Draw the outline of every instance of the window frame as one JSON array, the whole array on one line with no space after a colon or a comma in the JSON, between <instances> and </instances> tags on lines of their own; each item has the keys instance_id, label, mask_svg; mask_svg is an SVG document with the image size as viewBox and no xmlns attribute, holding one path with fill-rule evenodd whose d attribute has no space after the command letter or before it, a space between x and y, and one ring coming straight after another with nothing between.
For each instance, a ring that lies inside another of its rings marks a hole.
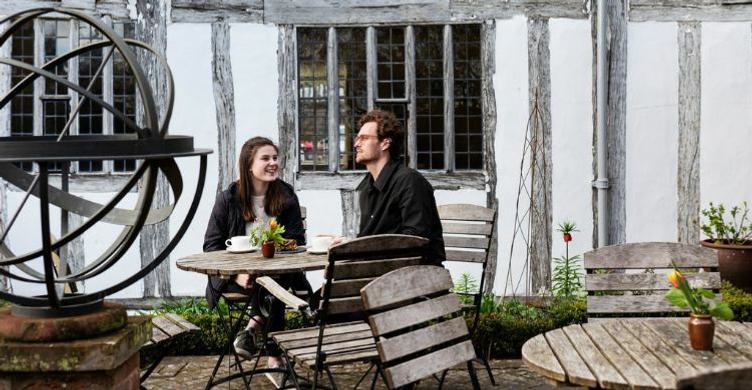
<instances>
[{"instance_id":1,"label":"window frame","mask_svg":"<svg viewBox=\"0 0 752 390\"><path fill-rule=\"evenodd\" d=\"M120 189L129 179L134 171L114 171L114 160L102 160L102 171L79 171L79 161L70 161L69 176L70 190L78 192L109 192ZM63 21L68 21L68 28L69 50L74 49L80 45L79 32L80 21L65 15L52 13L33 20L33 26L34 66L39 67L44 66L45 49L44 22L48 20ZM33 82L33 136L41 136L44 132L44 115L43 105L46 100L67 100L69 114L79 102L79 93L69 88L66 95L52 95L46 94L44 78L40 77ZM100 76L102 80L102 97L105 102L112 105L114 101L113 81L113 66L115 59L114 53L104 65ZM102 109L102 135L114 135L114 117L108 110ZM75 84L79 82L79 58L75 56L68 61L69 66L67 80ZM102 15L100 19L105 25L112 28L114 24L134 23L132 19L119 18L115 20L109 15ZM79 135L79 118L71 123L68 133L72 135ZM50 176L50 184L59 186L61 182L61 175L59 171ZM2 82L8 86L12 86L11 71L2 73ZM10 124L11 112L9 108L7 116L1 119L8 123L8 132L5 136L10 136ZM34 163L30 174L38 174L38 166ZM10 49L4 54L10 56ZM10 187L14 190L22 190ZM106 54L103 49L102 55Z\"/></svg>"},{"instance_id":2,"label":"window frame","mask_svg":"<svg viewBox=\"0 0 752 390\"><path fill-rule=\"evenodd\" d=\"M417 163L415 39L414 25L443 26L443 61L445 81L444 86L444 151L444 169L419 170L436 189L470 189L485 190L488 175L486 171L488 165L486 153L488 140L486 128L485 102L481 92L481 126L483 165L481 169L456 170L454 156L454 93L452 29L454 25L476 24L480 27L479 37L481 53L480 60L483 67L485 44L484 23L463 21L455 23L383 24L355 25L350 24L325 26L299 24L293 26L294 79L285 81L294 85L286 87L295 91L294 100L295 125L289 138L295 150L287 154L292 160L296 188L303 190L355 190L366 170L340 170L339 131L340 117L339 96L329 96L327 107L329 145L337 145L336 149L329 148L329 166L327 171L313 171L301 170L300 149L298 38L298 28L327 28L327 83L329 90L338 85L337 28L366 28L367 106L370 111L380 103L406 103L408 118L405 124L407 139L405 146L410 168L417 169ZM378 99L377 94L377 60L376 27L403 27L405 31L405 99ZM488 73L484 68L479 82L483 84L487 82Z\"/></svg>"}]
</instances>

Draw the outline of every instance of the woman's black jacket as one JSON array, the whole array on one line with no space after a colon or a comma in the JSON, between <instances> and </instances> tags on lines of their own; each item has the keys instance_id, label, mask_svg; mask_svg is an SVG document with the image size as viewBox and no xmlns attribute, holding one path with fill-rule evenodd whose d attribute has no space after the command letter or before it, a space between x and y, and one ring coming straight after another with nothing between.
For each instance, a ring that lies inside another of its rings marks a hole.
<instances>
[{"instance_id":1,"label":"woman's black jacket","mask_svg":"<svg viewBox=\"0 0 752 390\"><path fill-rule=\"evenodd\" d=\"M246 223L242 215L242 210L237 192L237 183L233 182L228 188L217 195L208 224L204 238L203 251L206 252L226 249L225 241L232 236L246 235ZM305 245L305 230L300 210L298 199L290 185L278 179L282 187L286 200L281 212L276 218L279 223L285 227L284 238L295 239L299 245ZM209 277L209 282L206 289L206 296L210 309L215 306L222 292L226 291L229 280L215 277ZM305 282L305 276L300 272L300 283Z\"/></svg>"}]
</instances>

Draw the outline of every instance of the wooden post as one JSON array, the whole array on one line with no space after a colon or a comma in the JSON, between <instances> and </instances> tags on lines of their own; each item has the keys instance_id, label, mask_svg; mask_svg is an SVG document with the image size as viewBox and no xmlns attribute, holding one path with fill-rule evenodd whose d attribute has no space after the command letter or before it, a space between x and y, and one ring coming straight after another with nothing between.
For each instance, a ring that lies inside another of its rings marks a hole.
<instances>
[{"instance_id":1,"label":"wooden post","mask_svg":"<svg viewBox=\"0 0 752 390\"><path fill-rule=\"evenodd\" d=\"M696 244L700 238L700 230L697 221L700 211L700 153L699 155L701 108L701 27L699 22L679 22L677 32L678 36L679 60L678 107L679 125L677 191L678 198L677 213L678 218L677 223L678 241L683 243Z\"/></svg>"},{"instance_id":2,"label":"wooden post","mask_svg":"<svg viewBox=\"0 0 752 390\"><path fill-rule=\"evenodd\" d=\"M343 219L342 228L342 234L346 237L356 237L360 229L360 209L358 191L354 190L341 190L341 203Z\"/></svg>"},{"instance_id":3,"label":"wooden post","mask_svg":"<svg viewBox=\"0 0 752 390\"><path fill-rule=\"evenodd\" d=\"M327 95L328 99L327 109L328 145L328 166L329 172L339 172L339 125L340 121L339 102L338 63L338 49L336 28L329 27L327 37L327 77L328 91Z\"/></svg>"},{"instance_id":4,"label":"wooden post","mask_svg":"<svg viewBox=\"0 0 752 390\"><path fill-rule=\"evenodd\" d=\"M626 114L627 38L627 0L609 1L607 12L610 32L608 45L609 59L608 91L607 134L609 193L608 201L609 223L609 241L606 245L617 244L626 242L626 190L625 186L626 172Z\"/></svg>"},{"instance_id":5,"label":"wooden post","mask_svg":"<svg viewBox=\"0 0 752 390\"><path fill-rule=\"evenodd\" d=\"M7 192L7 184L4 180L0 179L0 233L5 231L8 215ZM0 137L5 137L10 136L10 114L11 116L10 103L0 110ZM4 66L0 68L0 91L6 92L10 90L11 72L10 67ZM11 288L10 279L5 276L0 276L0 291L10 292ZM0 57L10 58L11 54L11 44L7 44L0 47ZM0 243L0 259L4 259L2 248L6 243ZM0 26L0 33L4 32L7 25ZM6 271L9 267L3 267Z\"/></svg>"},{"instance_id":6,"label":"wooden post","mask_svg":"<svg viewBox=\"0 0 752 390\"><path fill-rule=\"evenodd\" d=\"M212 66L212 77L218 135L218 177L217 192L224 190L235 180L236 133L233 78L230 55L230 27L228 22L223 19L211 24Z\"/></svg>"},{"instance_id":7,"label":"wooden post","mask_svg":"<svg viewBox=\"0 0 752 390\"><path fill-rule=\"evenodd\" d=\"M491 20L483 23L481 27L481 66L482 70L481 99L483 115L483 145L484 169L486 176L487 193L486 200L486 206L494 210L498 210L498 199L496 195L497 182L495 152L495 138L497 114L496 109L495 94L493 86L493 76L495 72L495 22ZM498 251L498 243L497 228L493 229L489 250L489 255L484 284L484 293L492 293L496 274Z\"/></svg>"},{"instance_id":8,"label":"wooden post","mask_svg":"<svg viewBox=\"0 0 752 390\"><path fill-rule=\"evenodd\" d=\"M455 158L454 153L450 152L454 149L455 136L454 125L454 73L453 48L452 29L451 25L445 25L443 32L443 60L444 82L443 95L444 99L444 167L447 172L453 172L455 168Z\"/></svg>"},{"instance_id":9,"label":"wooden post","mask_svg":"<svg viewBox=\"0 0 752 390\"><path fill-rule=\"evenodd\" d=\"M297 188L295 184L298 160L297 129L296 122L297 114L296 61L295 28L291 25L281 25L279 29L278 42L278 86L279 90L278 99L278 109L279 145L282 152L280 166L283 180Z\"/></svg>"},{"instance_id":10,"label":"wooden post","mask_svg":"<svg viewBox=\"0 0 752 390\"><path fill-rule=\"evenodd\" d=\"M540 113L540 122L534 132L531 161L535 164L531 169L533 194L530 207L531 241L529 263L531 280L530 292L538 294L551 290L551 242L552 222L551 201L552 197L551 178L551 115L550 106L551 92L549 38L548 19L535 17L528 20L529 89L530 111L534 109L536 102Z\"/></svg>"},{"instance_id":11,"label":"wooden post","mask_svg":"<svg viewBox=\"0 0 752 390\"><path fill-rule=\"evenodd\" d=\"M136 10L138 15L136 23L136 39L147 43L162 55L166 56L166 27L167 13L166 4L162 2L153 2L145 0L136 0ZM169 218L161 222L153 225L144 225L140 235L140 243L141 263L142 267L147 265L159 254L169 241ZM146 55L144 51L137 51L137 57L139 62L152 87L160 119L164 114L165 107L166 80L164 70L153 56ZM159 295L163 297L171 296L169 256L143 279L143 295L147 297L155 297L155 287L159 291ZM170 201L168 184L164 175L160 172L152 208L166 207ZM141 121L143 117L143 106L138 98L137 117Z\"/></svg>"}]
</instances>

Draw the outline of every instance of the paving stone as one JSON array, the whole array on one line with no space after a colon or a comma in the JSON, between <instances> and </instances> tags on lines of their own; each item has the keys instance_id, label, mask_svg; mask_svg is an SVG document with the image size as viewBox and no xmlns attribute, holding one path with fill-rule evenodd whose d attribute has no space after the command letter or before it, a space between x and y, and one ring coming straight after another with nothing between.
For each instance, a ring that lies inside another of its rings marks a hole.
<instances>
[{"instance_id":1,"label":"paving stone","mask_svg":"<svg viewBox=\"0 0 752 390\"><path fill-rule=\"evenodd\" d=\"M164 358L155 372L144 384L147 389L204 389L218 356L177 356ZM498 386L492 387L484 369L479 367L477 372L482 388L505 390L510 389L534 389L538 390L560 388L548 383L544 378L526 368L521 360L512 359L508 360L491 360L492 371ZM333 368L333 372L339 388L352 388L369 367L364 364L352 364ZM473 389L466 369L458 367L449 371L443 388L450 389ZM253 389L273 390L274 386L262 375L253 378L251 385ZM417 389L437 389L437 381L432 379L425 379L418 384ZM244 389L243 381L238 379L230 383L229 389ZM228 371L228 359L224 360L218 375L226 375ZM369 388L373 374L369 374L359 388ZM378 380L377 389L383 389L387 388ZM229 388L225 383L216 388ZM265 364L265 358L260 364ZM329 382L324 379L324 385ZM251 367L250 362L246 368Z\"/></svg>"}]
</instances>

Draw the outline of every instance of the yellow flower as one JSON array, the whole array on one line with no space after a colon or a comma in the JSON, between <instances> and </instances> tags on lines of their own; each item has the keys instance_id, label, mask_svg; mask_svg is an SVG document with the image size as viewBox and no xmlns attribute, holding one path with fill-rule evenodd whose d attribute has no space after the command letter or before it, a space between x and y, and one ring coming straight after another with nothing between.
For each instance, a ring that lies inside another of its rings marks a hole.
<instances>
[{"instance_id":1,"label":"yellow flower","mask_svg":"<svg viewBox=\"0 0 752 390\"><path fill-rule=\"evenodd\" d=\"M276 219L271 219L269 225L270 229L275 230L277 229L278 225Z\"/></svg>"},{"instance_id":2,"label":"yellow flower","mask_svg":"<svg viewBox=\"0 0 752 390\"><path fill-rule=\"evenodd\" d=\"M674 269L674 270L670 272L667 276L668 279L674 287L679 288L679 282L685 279L684 277L678 270Z\"/></svg>"}]
</instances>

